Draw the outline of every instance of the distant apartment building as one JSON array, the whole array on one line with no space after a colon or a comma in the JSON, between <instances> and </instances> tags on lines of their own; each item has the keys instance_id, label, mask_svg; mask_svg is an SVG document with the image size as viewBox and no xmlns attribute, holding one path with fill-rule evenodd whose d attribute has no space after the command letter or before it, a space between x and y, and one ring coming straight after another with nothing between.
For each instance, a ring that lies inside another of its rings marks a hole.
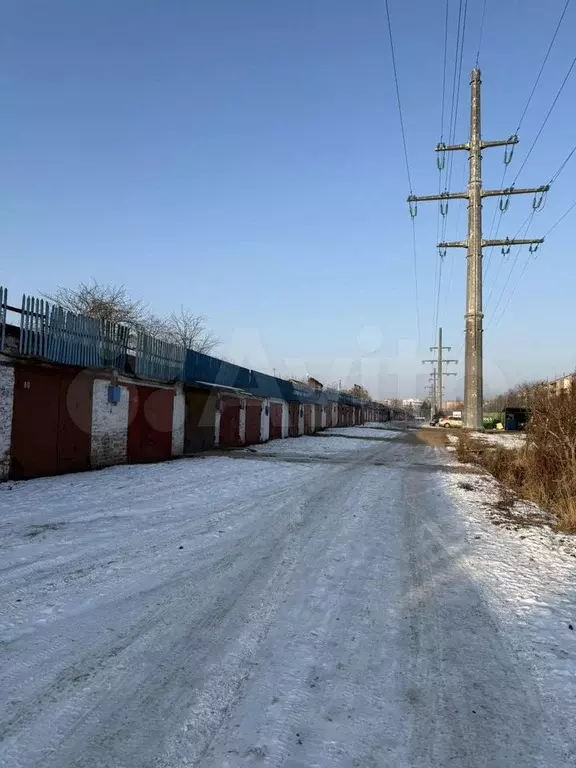
<instances>
[{"instance_id":1,"label":"distant apartment building","mask_svg":"<svg viewBox=\"0 0 576 768\"><path fill-rule=\"evenodd\" d=\"M402 402L403 407L411 409L416 410L420 408L424 402L422 398L404 398Z\"/></svg>"},{"instance_id":2,"label":"distant apartment building","mask_svg":"<svg viewBox=\"0 0 576 768\"><path fill-rule=\"evenodd\" d=\"M571 389L573 383L576 379L576 374L572 373L560 377L551 381L547 382L547 385L551 394L560 394L567 391Z\"/></svg>"}]
</instances>

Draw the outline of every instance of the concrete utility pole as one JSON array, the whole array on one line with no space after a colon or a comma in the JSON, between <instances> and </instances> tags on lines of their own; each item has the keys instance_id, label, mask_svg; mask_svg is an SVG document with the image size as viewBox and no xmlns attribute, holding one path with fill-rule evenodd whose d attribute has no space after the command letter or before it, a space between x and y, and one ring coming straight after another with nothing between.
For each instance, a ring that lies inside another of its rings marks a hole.
<instances>
[{"instance_id":1,"label":"concrete utility pole","mask_svg":"<svg viewBox=\"0 0 576 768\"><path fill-rule=\"evenodd\" d=\"M439 195L421 196L409 196L408 201L411 206L420 201L439 201L446 206L448 199L465 199L469 200L468 231L468 241L439 243L438 248L456 247L467 248L467 287L465 345L464 427L471 429L481 429L483 422L483 354L482 345L483 323L482 300L482 248L488 246L500 246L507 249L510 245L541 244L545 239L523 239L483 240L482 229L482 198L496 196L508 199L511 195L532 193L542 195L549 190L549 184L533 189L516 189L512 187L501 190L482 190L482 150L486 148L515 145L520 139L515 135L504 141L481 141L481 72L475 67L471 77L471 104L470 136L469 143L449 146L440 143L436 148L437 152L465 150L469 153L469 183L467 192L455 193L445 192ZM534 199L533 208L537 209L542 204ZM411 212L415 216L415 206Z\"/></svg>"},{"instance_id":2,"label":"concrete utility pole","mask_svg":"<svg viewBox=\"0 0 576 768\"><path fill-rule=\"evenodd\" d=\"M429 382L431 382L427 388L431 398L431 412L430 419L432 419L435 414L435 411L437 407L437 372L435 367L430 376Z\"/></svg>"},{"instance_id":3,"label":"concrete utility pole","mask_svg":"<svg viewBox=\"0 0 576 768\"><path fill-rule=\"evenodd\" d=\"M438 328L438 346L430 347L430 351L437 350L437 357L433 359L422 360L422 364L431 363L438 367L433 370L437 370L438 386L434 404L438 413L442 412L443 398L443 375L456 375L456 373L445 372L443 368L444 364L454 363L457 364L459 360L451 359L443 359L443 350L451 351L451 347L442 345L442 328Z\"/></svg>"}]
</instances>

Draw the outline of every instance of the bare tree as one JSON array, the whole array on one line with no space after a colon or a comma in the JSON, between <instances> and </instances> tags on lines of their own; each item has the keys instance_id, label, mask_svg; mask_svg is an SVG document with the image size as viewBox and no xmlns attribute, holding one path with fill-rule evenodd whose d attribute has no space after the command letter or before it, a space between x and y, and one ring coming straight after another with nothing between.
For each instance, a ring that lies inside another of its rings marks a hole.
<instances>
[{"instance_id":1,"label":"bare tree","mask_svg":"<svg viewBox=\"0 0 576 768\"><path fill-rule=\"evenodd\" d=\"M93 279L90 284L82 283L76 288L69 288L59 287L54 294L40 294L45 298L71 312L89 317L126 325L134 329L148 329L154 320L147 305L140 300L133 300L129 296L125 286L118 286L110 284L104 285Z\"/></svg>"},{"instance_id":2,"label":"bare tree","mask_svg":"<svg viewBox=\"0 0 576 768\"><path fill-rule=\"evenodd\" d=\"M161 321L161 325L157 334L167 341L208 355L221 341L206 327L206 318L202 315L198 315L181 307L179 312L173 312L165 319Z\"/></svg>"},{"instance_id":3,"label":"bare tree","mask_svg":"<svg viewBox=\"0 0 576 768\"><path fill-rule=\"evenodd\" d=\"M76 288L59 287L54 294L41 294L48 300L73 313L128 326L132 332L143 331L153 336L190 349L209 354L220 342L206 326L205 318L181 307L178 313L174 312L164 319L154 315L143 301L131 299L124 285L100 284L93 278L90 284L82 283Z\"/></svg>"},{"instance_id":4,"label":"bare tree","mask_svg":"<svg viewBox=\"0 0 576 768\"><path fill-rule=\"evenodd\" d=\"M364 402L367 402L371 400L370 392L364 387L360 385L356 384L351 388L344 391L349 394L359 399Z\"/></svg>"}]
</instances>

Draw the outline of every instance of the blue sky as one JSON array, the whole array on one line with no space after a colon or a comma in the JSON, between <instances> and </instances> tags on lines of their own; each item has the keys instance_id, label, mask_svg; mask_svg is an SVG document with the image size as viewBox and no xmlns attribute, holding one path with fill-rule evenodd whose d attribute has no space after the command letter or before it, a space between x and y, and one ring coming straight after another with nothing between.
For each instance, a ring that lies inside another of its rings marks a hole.
<instances>
[{"instance_id":1,"label":"blue sky","mask_svg":"<svg viewBox=\"0 0 576 768\"><path fill-rule=\"evenodd\" d=\"M420 363L434 337L437 204L420 205L416 225L421 337L418 341L410 220L405 201L407 189L383 0L101 0L97 2L14 0L4 5L0 37L3 118L0 124L1 282L9 287L11 299L91 279L124 284L160 314L183 305L207 316L228 358L285 374L305 371L326 381L362 379L377 395L419 395L427 377ZM499 390L521 379L556 375L575 367L571 317L576 269L568 237L576 212L557 228L525 272L504 316L485 331L486 387ZM505 138L514 132L565 0L488 0L480 63L483 74L483 138ZM439 140L444 23L444 2L390 2L414 193L431 194L439 188L434 149ZM547 182L574 144L573 117L576 77L574 72L517 183L527 187ZM573 58L576 6L570 8L522 128L509 179L515 175ZM445 340L462 359L465 288L465 253L454 249L444 261L440 311ZM456 140L467 140L469 75L475 59L482 2L469 2ZM542 235L572 202L576 156L554 185L545 209L535 217L529 234ZM496 282L485 314L489 321L512 263L493 252L484 298ZM512 236L530 211L531 198L515 197L498 234ZM484 152L485 188L498 186L502 175L502 150ZM465 203L450 205L447 237L464 237ZM448 83L451 91L457 2L450 0ZM452 188L466 186L464 155L455 158ZM522 249L496 319L529 255ZM463 376L449 380L448 395L461 392ZM485 202L485 226L489 230L495 201Z\"/></svg>"}]
</instances>

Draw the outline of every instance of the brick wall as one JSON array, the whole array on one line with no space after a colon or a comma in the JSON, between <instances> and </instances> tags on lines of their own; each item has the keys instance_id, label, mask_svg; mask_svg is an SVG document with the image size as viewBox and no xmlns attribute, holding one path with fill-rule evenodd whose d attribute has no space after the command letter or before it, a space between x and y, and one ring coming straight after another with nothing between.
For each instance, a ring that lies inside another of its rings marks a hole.
<instances>
[{"instance_id":1,"label":"brick wall","mask_svg":"<svg viewBox=\"0 0 576 768\"><path fill-rule=\"evenodd\" d=\"M179 387L175 392L174 397L173 419L172 432L172 456L181 456L184 451L185 429L185 422L186 402L183 388Z\"/></svg>"},{"instance_id":2,"label":"brick wall","mask_svg":"<svg viewBox=\"0 0 576 768\"><path fill-rule=\"evenodd\" d=\"M102 379L95 379L93 385L92 424L91 463L93 468L98 468L126 462L129 407L129 391L127 387L120 387L121 393L120 402L116 404L108 403L108 388L111 381Z\"/></svg>"},{"instance_id":3,"label":"brick wall","mask_svg":"<svg viewBox=\"0 0 576 768\"><path fill-rule=\"evenodd\" d=\"M7 364L5 359L0 356L0 481L7 479L10 468L10 453L12 424L13 404L14 382L14 371L12 366Z\"/></svg>"}]
</instances>

